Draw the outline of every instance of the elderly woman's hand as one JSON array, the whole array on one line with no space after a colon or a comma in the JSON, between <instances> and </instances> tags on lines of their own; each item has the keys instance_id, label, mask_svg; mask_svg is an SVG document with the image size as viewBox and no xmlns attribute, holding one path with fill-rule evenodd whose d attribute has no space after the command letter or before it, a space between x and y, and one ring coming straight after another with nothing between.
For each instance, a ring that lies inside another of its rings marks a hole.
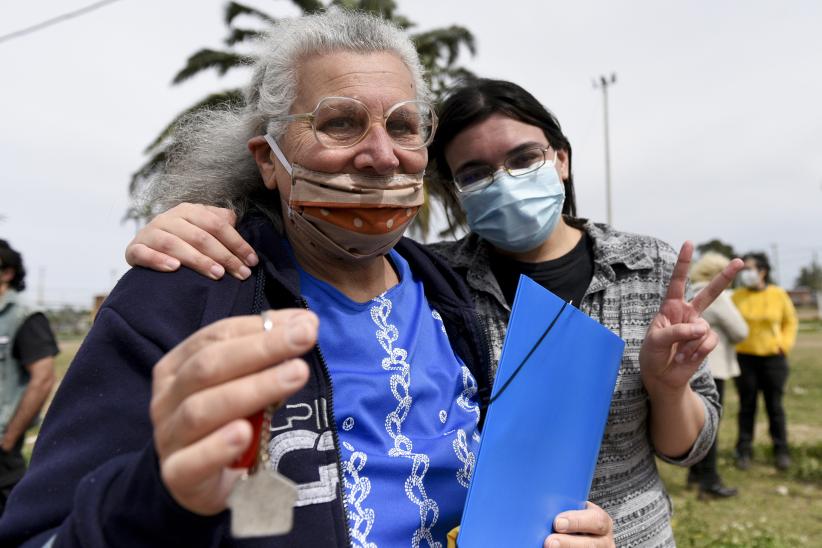
<instances>
[{"instance_id":1,"label":"elderly woman's hand","mask_svg":"<svg viewBox=\"0 0 822 548\"><path fill-rule=\"evenodd\" d=\"M199 204L183 203L158 215L137 233L126 249L125 257L128 264L166 272L177 270L181 264L209 278L220 279L226 271L239 279L246 279L250 274L249 268L258 264L258 258L251 246L235 230L236 217L232 210Z\"/></svg>"},{"instance_id":2,"label":"elderly woman's hand","mask_svg":"<svg viewBox=\"0 0 822 548\"><path fill-rule=\"evenodd\" d=\"M548 536L544 543L544 548L613 548L615 544L613 536L613 521L607 513L595 504L588 502L586 509L577 511L569 511L561 513L554 519L554 528L556 532Z\"/></svg>"},{"instance_id":3,"label":"elderly woman's hand","mask_svg":"<svg viewBox=\"0 0 822 548\"><path fill-rule=\"evenodd\" d=\"M281 310L268 312L273 327L265 332L260 316L243 316L222 320L196 332L164 356L154 368L150 413L162 480L172 497L184 508L201 515L212 515L226 509L228 496L242 471L231 468L232 463L242 455L252 441L252 427L245 418L271 405L281 403L300 389L308 379L308 367L299 357L310 349L316 341L318 321L313 313L302 310Z\"/></svg>"}]
</instances>

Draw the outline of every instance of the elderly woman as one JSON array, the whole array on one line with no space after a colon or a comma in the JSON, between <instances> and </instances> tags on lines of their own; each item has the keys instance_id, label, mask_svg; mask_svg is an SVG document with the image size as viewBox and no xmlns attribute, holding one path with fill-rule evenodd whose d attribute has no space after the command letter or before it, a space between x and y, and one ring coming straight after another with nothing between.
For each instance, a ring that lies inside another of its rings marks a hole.
<instances>
[{"instance_id":1,"label":"elderly woman","mask_svg":"<svg viewBox=\"0 0 822 548\"><path fill-rule=\"evenodd\" d=\"M152 193L167 205L195 198L245 212L240 230L261 260L246 283L231 278L214 283L186 269L167 276L136 268L125 275L105 303L52 404L33 454L31 472L13 493L0 526L0 545L71 546L444 546L447 532L458 524L477 447L481 408L488 399L489 360L468 291L444 263L402 235L422 202L422 175L436 124L414 47L401 31L371 16L334 12L278 23L265 45L241 109L208 113L182 129L180 153ZM254 434L247 417L275 404L284 404L272 417L265 451L269 466L298 484L291 533L238 542L229 533L227 503L240 474L232 465L244 460ZM612 546L610 519L600 508L590 508L560 515L546 544Z\"/></svg>"}]
</instances>

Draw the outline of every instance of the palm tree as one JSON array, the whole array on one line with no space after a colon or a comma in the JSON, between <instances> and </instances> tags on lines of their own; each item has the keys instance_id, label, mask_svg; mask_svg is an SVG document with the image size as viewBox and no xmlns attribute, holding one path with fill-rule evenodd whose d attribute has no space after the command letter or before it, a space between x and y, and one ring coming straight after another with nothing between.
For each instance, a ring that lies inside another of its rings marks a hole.
<instances>
[{"instance_id":1,"label":"palm tree","mask_svg":"<svg viewBox=\"0 0 822 548\"><path fill-rule=\"evenodd\" d=\"M259 30L276 22L275 18L262 11L231 0L225 7L224 21L228 28L228 35L225 40L226 50L201 49L189 57L185 65L175 76L172 82L177 85L202 72L213 69L221 76L234 68L246 67L254 62L254 57L237 51L237 46L259 37L263 32ZM418 51L422 63L427 71L431 88L436 97L441 97L454 81L473 76L472 72L456 64L462 47L466 47L472 56L476 53L473 34L463 26L453 25L422 32L412 32L410 36ZM180 121L193 112L226 104L242 104L243 97L241 89L229 89L209 95L174 118L144 151L150 158L133 174L128 191L132 197L136 196L144 185L164 168L166 159L175 146L174 129ZM407 31L416 25L398 13L395 0L290 0L306 14L324 10L334 6L344 9L359 10L372 13L392 22ZM430 223L430 207L424 206L417 217L415 231L421 235L427 234ZM130 206L123 220L133 220L139 225L140 221L151 216L151 211ZM258 28L236 26L236 20L242 16L256 22Z\"/></svg>"}]
</instances>

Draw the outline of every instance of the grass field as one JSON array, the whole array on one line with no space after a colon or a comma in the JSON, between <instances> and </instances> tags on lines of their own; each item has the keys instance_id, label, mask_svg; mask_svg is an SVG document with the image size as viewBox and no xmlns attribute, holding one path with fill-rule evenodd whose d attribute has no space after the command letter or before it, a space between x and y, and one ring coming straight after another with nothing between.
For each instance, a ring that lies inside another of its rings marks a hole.
<instances>
[{"instance_id":1,"label":"grass field","mask_svg":"<svg viewBox=\"0 0 822 548\"><path fill-rule=\"evenodd\" d=\"M772 463L764 407L761 402L757 424L754 464L746 473L733 468L732 448L735 440L738 399L733 383L728 383L726 390L726 405L720 433L720 472L726 484L740 488L740 495L732 499L699 501L695 490L685 490L686 470L659 461L660 472L674 501L674 529L679 547L744 548L822 547L822 323L803 323L796 348L790 357L791 369L785 400L794 465L785 473L777 472ZM58 373L61 378L80 345L80 340L61 341L61 353L57 360ZM34 433L29 434L27 453L34 440Z\"/></svg>"},{"instance_id":2,"label":"grass field","mask_svg":"<svg viewBox=\"0 0 822 548\"><path fill-rule=\"evenodd\" d=\"M789 436L794 464L787 472L777 472L773 465L764 404L760 401L755 437L754 466L744 473L733 466L733 447L735 442L738 398L732 383L726 384L726 403L720 431L719 448L720 474L727 485L740 488L739 496L724 500L698 501L696 490L685 490L686 470L659 462L660 471L674 501L674 528L679 547L754 548L822 547L822 328L817 324L805 324L800 332L797 345L790 358L791 373L788 382L785 399Z\"/></svg>"}]
</instances>

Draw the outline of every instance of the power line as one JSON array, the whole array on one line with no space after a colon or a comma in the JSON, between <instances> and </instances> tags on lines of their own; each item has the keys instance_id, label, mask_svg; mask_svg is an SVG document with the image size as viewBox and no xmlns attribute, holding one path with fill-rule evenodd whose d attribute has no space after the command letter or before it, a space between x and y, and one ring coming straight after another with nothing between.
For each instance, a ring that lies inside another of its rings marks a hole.
<instances>
[{"instance_id":1,"label":"power line","mask_svg":"<svg viewBox=\"0 0 822 548\"><path fill-rule=\"evenodd\" d=\"M110 4L120 1L121 0L102 0L100 1L67 13L63 14L26 28L4 35L0 36L0 43L27 35L64 21L70 19L80 16L93 11Z\"/></svg>"}]
</instances>

